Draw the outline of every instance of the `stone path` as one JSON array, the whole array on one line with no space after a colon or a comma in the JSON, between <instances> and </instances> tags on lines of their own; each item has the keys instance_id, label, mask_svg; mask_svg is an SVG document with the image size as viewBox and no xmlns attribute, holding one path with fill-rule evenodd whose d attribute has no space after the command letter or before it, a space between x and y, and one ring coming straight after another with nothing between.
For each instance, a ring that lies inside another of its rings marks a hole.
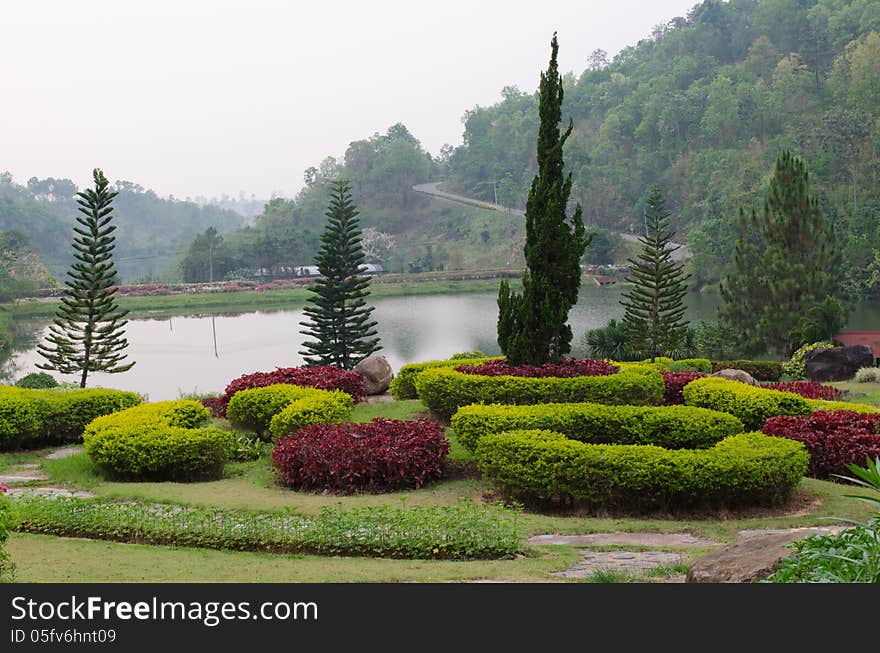
<instances>
[{"instance_id":1,"label":"stone path","mask_svg":"<svg viewBox=\"0 0 880 653\"><path fill-rule=\"evenodd\" d=\"M72 445L57 449L44 457L51 460L66 458L84 451L84 445Z\"/></svg>"},{"instance_id":2,"label":"stone path","mask_svg":"<svg viewBox=\"0 0 880 653\"><path fill-rule=\"evenodd\" d=\"M600 533L576 535L556 535L550 534L534 536L528 539L529 544L542 545L597 546L601 545L682 547L695 546L718 546L722 543L684 533L634 532L615 532L613 533Z\"/></svg>"},{"instance_id":3,"label":"stone path","mask_svg":"<svg viewBox=\"0 0 880 653\"><path fill-rule=\"evenodd\" d=\"M38 484L49 480L40 463L21 463L0 474L0 482L9 487L8 495L12 497L35 495L53 497L92 498L97 496L93 493L85 490L72 490L62 486L44 485ZM84 450L82 444L58 448L44 457L53 460L69 457Z\"/></svg>"},{"instance_id":4,"label":"stone path","mask_svg":"<svg viewBox=\"0 0 880 653\"><path fill-rule=\"evenodd\" d=\"M603 552L588 550L581 550L583 559L568 569L558 572L552 572L552 575L567 578L587 578L600 571L617 572L636 574L658 567L671 565L682 561L682 555L678 553L662 551L611 551Z\"/></svg>"},{"instance_id":5,"label":"stone path","mask_svg":"<svg viewBox=\"0 0 880 653\"><path fill-rule=\"evenodd\" d=\"M742 530L738 531L740 538L748 538L766 535L793 533L805 533L809 535L828 535L835 534L847 528L846 525L830 525L826 527L799 527L795 528Z\"/></svg>"}]
</instances>

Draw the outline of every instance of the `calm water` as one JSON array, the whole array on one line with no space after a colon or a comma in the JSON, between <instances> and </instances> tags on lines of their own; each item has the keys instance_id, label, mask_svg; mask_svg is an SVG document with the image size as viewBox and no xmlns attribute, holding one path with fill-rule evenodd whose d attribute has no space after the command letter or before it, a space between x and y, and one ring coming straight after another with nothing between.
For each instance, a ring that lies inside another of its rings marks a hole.
<instances>
[{"instance_id":1,"label":"calm water","mask_svg":"<svg viewBox=\"0 0 880 653\"><path fill-rule=\"evenodd\" d=\"M129 357L137 364L125 374L90 374L89 385L124 389L146 394L153 401L178 398L181 393L222 391L229 381L241 374L303 364L298 352L303 338L299 332L303 314L300 309L221 316L204 316L130 320L126 328ZM456 352L478 349L489 354L500 354L495 338L497 307L495 293L465 293L457 294L375 299L373 303L384 354L396 371L404 363L445 358ZM620 287L585 286L581 289L580 300L569 316L577 345L585 331L605 324L610 318L621 317ZM11 381L37 369L34 364L43 360L36 352L36 342L47 333L48 321L23 325L25 345L6 362L3 372ZM714 318L717 297L690 294L688 316L692 321ZM850 320L849 329L880 329L880 306L862 307ZM78 377L53 375L57 378L78 382Z\"/></svg>"}]
</instances>

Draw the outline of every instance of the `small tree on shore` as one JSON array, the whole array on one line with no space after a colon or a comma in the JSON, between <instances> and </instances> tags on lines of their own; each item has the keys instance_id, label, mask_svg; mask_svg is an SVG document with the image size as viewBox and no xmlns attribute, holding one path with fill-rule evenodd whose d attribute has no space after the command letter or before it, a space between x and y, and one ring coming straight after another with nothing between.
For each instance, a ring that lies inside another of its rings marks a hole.
<instances>
[{"instance_id":1,"label":"small tree on shore","mask_svg":"<svg viewBox=\"0 0 880 653\"><path fill-rule=\"evenodd\" d=\"M38 346L38 353L46 359L46 363L37 364L38 368L68 374L81 373L80 387L85 388L89 372L121 373L131 369L135 362L123 363L128 343L124 335L127 311L118 309L113 285L117 274L112 259L116 227L111 224L113 211L112 202L117 193L108 189L109 184L101 170L95 169L93 173L94 187L77 194L80 215L75 219L80 226L74 227L73 248L75 261L68 272L67 288L45 342Z\"/></svg>"},{"instance_id":2,"label":"small tree on shore","mask_svg":"<svg viewBox=\"0 0 880 653\"><path fill-rule=\"evenodd\" d=\"M357 363L380 349L375 322L369 318L374 308L366 305L370 278L362 275L360 268L364 261L361 232L357 218L358 213L352 201L349 181L337 181L332 184L330 204L326 213L328 222L321 237L322 245L316 260L321 276L311 290L315 294L307 300L311 305L303 309L309 320L300 324L307 329L300 332L314 339L303 343L301 352L308 365L332 365L351 370Z\"/></svg>"}]
</instances>

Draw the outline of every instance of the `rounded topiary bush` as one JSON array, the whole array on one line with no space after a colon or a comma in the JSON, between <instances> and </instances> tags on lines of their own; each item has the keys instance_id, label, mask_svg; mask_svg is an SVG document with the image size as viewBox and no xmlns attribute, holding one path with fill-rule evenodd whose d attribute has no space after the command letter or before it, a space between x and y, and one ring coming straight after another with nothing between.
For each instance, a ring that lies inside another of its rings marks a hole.
<instances>
[{"instance_id":1,"label":"rounded topiary bush","mask_svg":"<svg viewBox=\"0 0 880 653\"><path fill-rule=\"evenodd\" d=\"M254 431L263 439L292 434L302 427L314 424L343 421L350 416L354 403L350 395L341 391L327 391L287 384L276 384L270 386L239 391L231 399L226 411L227 417L234 426Z\"/></svg>"},{"instance_id":2,"label":"rounded topiary bush","mask_svg":"<svg viewBox=\"0 0 880 653\"><path fill-rule=\"evenodd\" d=\"M109 477L121 480L186 481L219 479L236 446L233 433L207 426L211 413L198 402L191 400L177 400L142 405L96 419L87 426L83 435L86 452L97 466Z\"/></svg>"},{"instance_id":3,"label":"rounded topiary bush","mask_svg":"<svg viewBox=\"0 0 880 653\"><path fill-rule=\"evenodd\" d=\"M858 383L880 383L880 368L876 367L865 367L858 370L853 380Z\"/></svg>"},{"instance_id":4,"label":"rounded topiary bush","mask_svg":"<svg viewBox=\"0 0 880 653\"><path fill-rule=\"evenodd\" d=\"M31 373L17 380L15 384L16 387L32 389L44 389L57 387L58 385L57 381L50 374L43 372Z\"/></svg>"},{"instance_id":5,"label":"rounded topiary bush","mask_svg":"<svg viewBox=\"0 0 880 653\"><path fill-rule=\"evenodd\" d=\"M292 488L315 490L329 489L347 493L364 491L371 492L384 492L404 488L418 488L442 476L443 466L449 445L439 424L425 420L409 421L378 418L369 423L323 424L303 428L294 435L279 437L272 454L273 463L282 482Z\"/></svg>"}]
</instances>

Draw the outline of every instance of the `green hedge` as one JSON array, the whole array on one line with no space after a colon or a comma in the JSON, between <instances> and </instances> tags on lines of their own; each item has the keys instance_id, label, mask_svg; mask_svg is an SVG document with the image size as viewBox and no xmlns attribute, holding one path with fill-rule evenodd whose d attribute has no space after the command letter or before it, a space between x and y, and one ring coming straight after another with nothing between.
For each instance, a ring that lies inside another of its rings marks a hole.
<instances>
[{"instance_id":1,"label":"green hedge","mask_svg":"<svg viewBox=\"0 0 880 653\"><path fill-rule=\"evenodd\" d=\"M704 377L688 383L683 390L685 404L724 412L738 417L748 430L762 430L766 418L783 415L807 415L811 413L810 401L796 394L752 386L740 382L714 377Z\"/></svg>"},{"instance_id":2,"label":"green hedge","mask_svg":"<svg viewBox=\"0 0 880 653\"><path fill-rule=\"evenodd\" d=\"M415 382L418 395L422 402L438 415L448 418L460 407L472 404L526 404L590 402L617 405L659 405L662 401L664 386L662 376L657 370L644 366L630 366L610 375L596 376L530 378L509 376L486 376L462 373L449 368L439 368L427 369L418 375Z\"/></svg>"},{"instance_id":3,"label":"green hedge","mask_svg":"<svg viewBox=\"0 0 880 653\"><path fill-rule=\"evenodd\" d=\"M772 382L779 381L783 373L784 361L744 360L727 360L725 361L711 361L711 367L710 372L714 373L724 369L736 369L744 371L748 373L754 378L759 381L765 381Z\"/></svg>"},{"instance_id":4,"label":"green hedge","mask_svg":"<svg viewBox=\"0 0 880 653\"><path fill-rule=\"evenodd\" d=\"M87 424L97 417L135 406L141 403L141 397L135 393L108 389L28 389L9 386L0 386L0 450L29 449L52 445L79 441Z\"/></svg>"},{"instance_id":5,"label":"green hedge","mask_svg":"<svg viewBox=\"0 0 880 653\"><path fill-rule=\"evenodd\" d=\"M669 449L690 449L710 447L726 437L743 432L743 426L739 419L731 415L697 407L683 406L642 407L638 406L613 406L590 403L570 403L521 406L499 405L471 405L460 408L452 418L452 425L459 441L473 452L481 438L490 433L528 429L550 430L561 433L574 440L592 443L657 445Z\"/></svg>"},{"instance_id":6,"label":"green hedge","mask_svg":"<svg viewBox=\"0 0 880 653\"><path fill-rule=\"evenodd\" d=\"M443 367L456 367L462 365L477 365L493 358L484 357L474 358L457 358L408 364L401 367L396 376L392 379L389 389L390 394L397 400L406 400L419 398L415 385L416 376L427 369Z\"/></svg>"},{"instance_id":7,"label":"green hedge","mask_svg":"<svg viewBox=\"0 0 880 653\"><path fill-rule=\"evenodd\" d=\"M652 364L649 359L643 360L640 364L654 365L657 369L664 371L680 372L687 371L694 371L708 373L712 371L712 363L709 359L701 358L680 359L676 360L668 357L657 357Z\"/></svg>"},{"instance_id":8,"label":"green hedge","mask_svg":"<svg viewBox=\"0 0 880 653\"><path fill-rule=\"evenodd\" d=\"M801 443L756 433L737 434L724 439L711 448L695 450L670 450L648 445L589 444L575 441L553 431L527 430L485 435L478 443L476 455L480 472L507 494L528 503L544 503L556 500L598 508L631 509L640 511L749 505L778 505L787 499L808 468L809 456Z\"/></svg>"},{"instance_id":9,"label":"green hedge","mask_svg":"<svg viewBox=\"0 0 880 653\"><path fill-rule=\"evenodd\" d=\"M263 439L273 436L288 435L305 426L313 424L344 421L350 416L354 405L352 397L348 394L339 390L330 391L287 384L276 384L268 386L238 391L230 401L227 408L227 417L233 425L255 431Z\"/></svg>"},{"instance_id":10,"label":"green hedge","mask_svg":"<svg viewBox=\"0 0 880 653\"><path fill-rule=\"evenodd\" d=\"M109 477L122 480L159 480L190 481L215 479L221 476L225 465L235 449L235 437L231 432L204 426L210 421L210 411L195 400L177 400L145 404L96 419L87 426L83 437L86 452L97 466Z\"/></svg>"},{"instance_id":11,"label":"green hedge","mask_svg":"<svg viewBox=\"0 0 880 653\"><path fill-rule=\"evenodd\" d=\"M880 412L880 407L872 405L839 401L833 401L813 399L806 400L810 407L811 411L834 411L847 410L862 413L876 413Z\"/></svg>"}]
</instances>

